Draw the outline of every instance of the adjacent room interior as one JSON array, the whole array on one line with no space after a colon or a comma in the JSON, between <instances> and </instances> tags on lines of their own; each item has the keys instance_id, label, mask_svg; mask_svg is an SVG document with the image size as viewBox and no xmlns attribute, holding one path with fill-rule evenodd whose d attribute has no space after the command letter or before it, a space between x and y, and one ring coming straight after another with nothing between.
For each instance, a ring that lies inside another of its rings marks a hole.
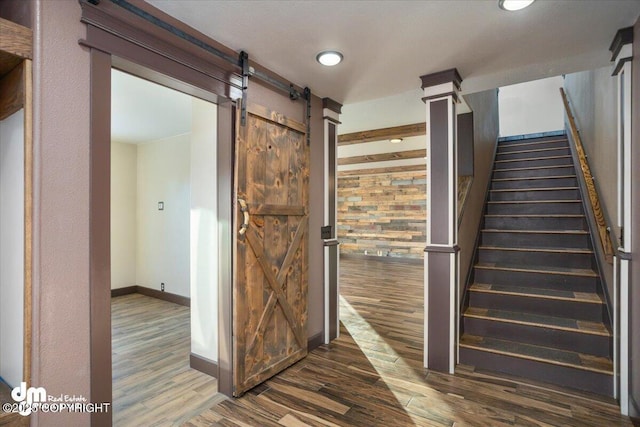
<instances>
[{"instance_id":1,"label":"adjacent room interior","mask_svg":"<svg viewBox=\"0 0 640 427\"><path fill-rule=\"evenodd\" d=\"M24 110L22 109L0 121L0 325L0 399L2 403L13 401L9 395L11 389L19 386L24 379L23 369L24 341L24 226L24 167L25 161L24 148Z\"/></svg>"},{"instance_id":2,"label":"adjacent room interior","mask_svg":"<svg viewBox=\"0 0 640 427\"><path fill-rule=\"evenodd\" d=\"M419 372L423 362L424 264L424 251L426 243L427 191L426 149L424 107L420 94L413 91L386 99L383 105L378 102L364 102L343 107L338 145L337 225L341 259L340 304L340 317L346 329L365 352L375 366L379 358L385 365L375 368L384 371L391 361L396 369L408 368L411 375ZM458 111L459 154L458 175L461 213L473 176L473 118L469 107L463 102ZM374 117L380 125L374 129L363 128L363 123L370 123Z\"/></svg>"},{"instance_id":3,"label":"adjacent room interior","mask_svg":"<svg viewBox=\"0 0 640 427\"><path fill-rule=\"evenodd\" d=\"M181 423L215 402L218 382L206 368L217 361L217 247L216 186L216 105L114 69L112 75L111 210L112 345L114 425L124 425L126 420L153 422L164 420ZM169 400L174 403L152 405ZM191 396L179 400L175 396Z\"/></svg>"}]
</instances>

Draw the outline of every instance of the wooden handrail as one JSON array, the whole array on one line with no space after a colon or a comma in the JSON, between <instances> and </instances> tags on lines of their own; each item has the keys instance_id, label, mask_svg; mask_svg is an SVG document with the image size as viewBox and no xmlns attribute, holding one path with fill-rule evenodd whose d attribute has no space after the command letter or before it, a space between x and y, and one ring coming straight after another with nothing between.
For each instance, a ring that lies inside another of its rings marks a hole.
<instances>
[{"instance_id":1,"label":"wooden handrail","mask_svg":"<svg viewBox=\"0 0 640 427\"><path fill-rule=\"evenodd\" d=\"M570 126L570 130L584 178L589 199L596 222L599 237L603 248L606 261L612 263L614 254L613 247L604 215L600 205L599 197L596 189L594 180L591 172L574 117L572 113L568 98L562 87L560 90L561 94Z\"/></svg>"}]
</instances>

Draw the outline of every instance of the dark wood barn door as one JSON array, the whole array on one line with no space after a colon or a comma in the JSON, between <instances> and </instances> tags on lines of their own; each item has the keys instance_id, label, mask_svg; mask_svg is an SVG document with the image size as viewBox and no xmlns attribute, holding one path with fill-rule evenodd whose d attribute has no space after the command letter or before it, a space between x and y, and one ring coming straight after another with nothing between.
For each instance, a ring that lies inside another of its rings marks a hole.
<instances>
[{"instance_id":1,"label":"dark wood barn door","mask_svg":"<svg viewBox=\"0 0 640 427\"><path fill-rule=\"evenodd\" d=\"M308 217L309 151L306 141L306 126L277 113L256 105L249 105L245 126L241 126L239 115L236 121L236 220L237 228L235 241L234 316L233 320L234 338L234 395L238 396L306 356L307 348Z\"/></svg>"}]
</instances>

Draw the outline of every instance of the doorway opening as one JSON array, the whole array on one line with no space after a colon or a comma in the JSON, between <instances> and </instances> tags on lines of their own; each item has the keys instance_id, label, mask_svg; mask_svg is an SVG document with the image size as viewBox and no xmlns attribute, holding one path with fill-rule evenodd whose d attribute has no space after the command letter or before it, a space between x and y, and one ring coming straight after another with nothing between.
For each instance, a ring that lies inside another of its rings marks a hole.
<instances>
[{"instance_id":1,"label":"doorway opening","mask_svg":"<svg viewBox=\"0 0 640 427\"><path fill-rule=\"evenodd\" d=\"M33 113L31 71L31 61L4 52L6 59L0 67L0 84L3 89L0 95L0 403L14 403L11 393L13 389L31 383L32 279L31 268L32 262L33 162L32 119ZM11 411L3 411L0 415L0 424L10 424L29 419Z\"/></svg>"},{"instance_id":2,"label":"doorway opening","mask_svg":"<svg viewBox=\"0 0 640 427\"><path fill-rule=\"evenodd\" d=\"M390 366L417 380L423 371L424 264L423 253L426 242L426 152L423 123L385 128L361 130L351 126L348 118L342 121L347 132L339 134L337 157L337 224L340 247L340 319L343 333L350 335L383 378Z\"/></svg>"},{"instance_id":3,"label":"doorway opening","mask_svg":"<svg viewBox=\"0 0 640 427\"><path fill-rule=\"evenodd\" d=\"M10 395L11 389L20 386L20 382L25 380L23 363L25 330L23 321L24 315L24 238L25 234L24 195L24 166L25 162L24 125L24 109L20 110L0 121L0 290L0 399L2 403L14 402ZM4 418L0 414L0 422Z\"/></svg>"},{"instance_id":4,"label":"doorway opening","mask_svg":"<svg viewBox=\"0 0 640 427\"><path fill-rule=\"evenodd\" d=\"M111 106L110 235L112 314L113 425L152 424L159 420L183 423L217 402L218 324L218 244L216 143L217 137L217 105L115 69L111 70ZM192 396L188 399L177 399L176 396Z\"/></svg>"}]
</instances>

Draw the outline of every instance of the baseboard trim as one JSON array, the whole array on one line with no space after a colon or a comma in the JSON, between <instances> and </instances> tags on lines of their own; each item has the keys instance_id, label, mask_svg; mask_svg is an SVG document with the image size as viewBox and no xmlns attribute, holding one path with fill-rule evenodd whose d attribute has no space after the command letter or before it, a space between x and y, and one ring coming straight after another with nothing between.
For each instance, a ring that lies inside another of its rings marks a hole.
<instances>
[{"instance_id":1,"label":"baseboard trim","mask_svg":"<svg viewBox=\"0 0 640 427\"><path fill-rule=\"evenodd\" d=\"M423 258L407 258L391 256L377 256L373 255L353 254L341 254L340 257L342 259L365 260L369 260L383 262L389 262L409 264L422 265L424 262Z\"/></svg>"},{"instance_id":2,"label":"baseboard trim","mask_svg":"<svg viewBox=\"0 0 640 427\"><path fill-rule=\"evenodd\" d=\"M217 363L211 360L195 354L190 353L190 358L189 360L191 368L197 370L218 379L219 373L219 368Z\"/></svg>"},{"instance_id":3,"label":"baseboard trim","mask_svg":"<svg viewBox=\"0 0 640 427\"><path fill-rule=\"evenodd\" d=\"M309 338L308 339L308 351L310 352L324 343L323 337L323 333L321 331L320 333L316 334Z\"/></svg>"},{"instance_id":4,"label":"baseboard trim","mask_svg":"<svg viewBox=\"0 0 640 427\"><path fill-rule=\"evenodd\" d=\"M162 300L184 306L190 307L190 298L175 294L141 286L129 286L131 287L112 289L111 292L111 297L116 297L136 293Z\"/></svg>"},{"instance_id":5,"label":"baseboard trim","mask_svg":"<svg viewBox=\"0 0 640 427\"><path fill-rule=\"evenodd\" d=\"M130 286L122 288L112 289L111 290L111 297L115 297L127 295L135 293L137 293L137 286Z\"/></svg>"},{"instance_id":6,"label":"baseboard trim","mask_svg":"<svg viewBox=\"0 0 640 427\"><path fill-rule=\"evenodd\" d=\"M137 286L137 292L143 295L159 299L181 305L188 307L190 307L190 298L182 296L145 287L141 286Z\"/></svg>"},{"instance_id":7,"label":"baseboard trim","mask_svg":"<svg viewBox=\"0 0 640 427\"><path fill-rule=\"evenodd\" d=\"M629 394L629 401L630 405L629 416L634 419L635 422L639 421L640 415L640 407L636 401L633 395Z\"/></svg>"}]
</instances>

